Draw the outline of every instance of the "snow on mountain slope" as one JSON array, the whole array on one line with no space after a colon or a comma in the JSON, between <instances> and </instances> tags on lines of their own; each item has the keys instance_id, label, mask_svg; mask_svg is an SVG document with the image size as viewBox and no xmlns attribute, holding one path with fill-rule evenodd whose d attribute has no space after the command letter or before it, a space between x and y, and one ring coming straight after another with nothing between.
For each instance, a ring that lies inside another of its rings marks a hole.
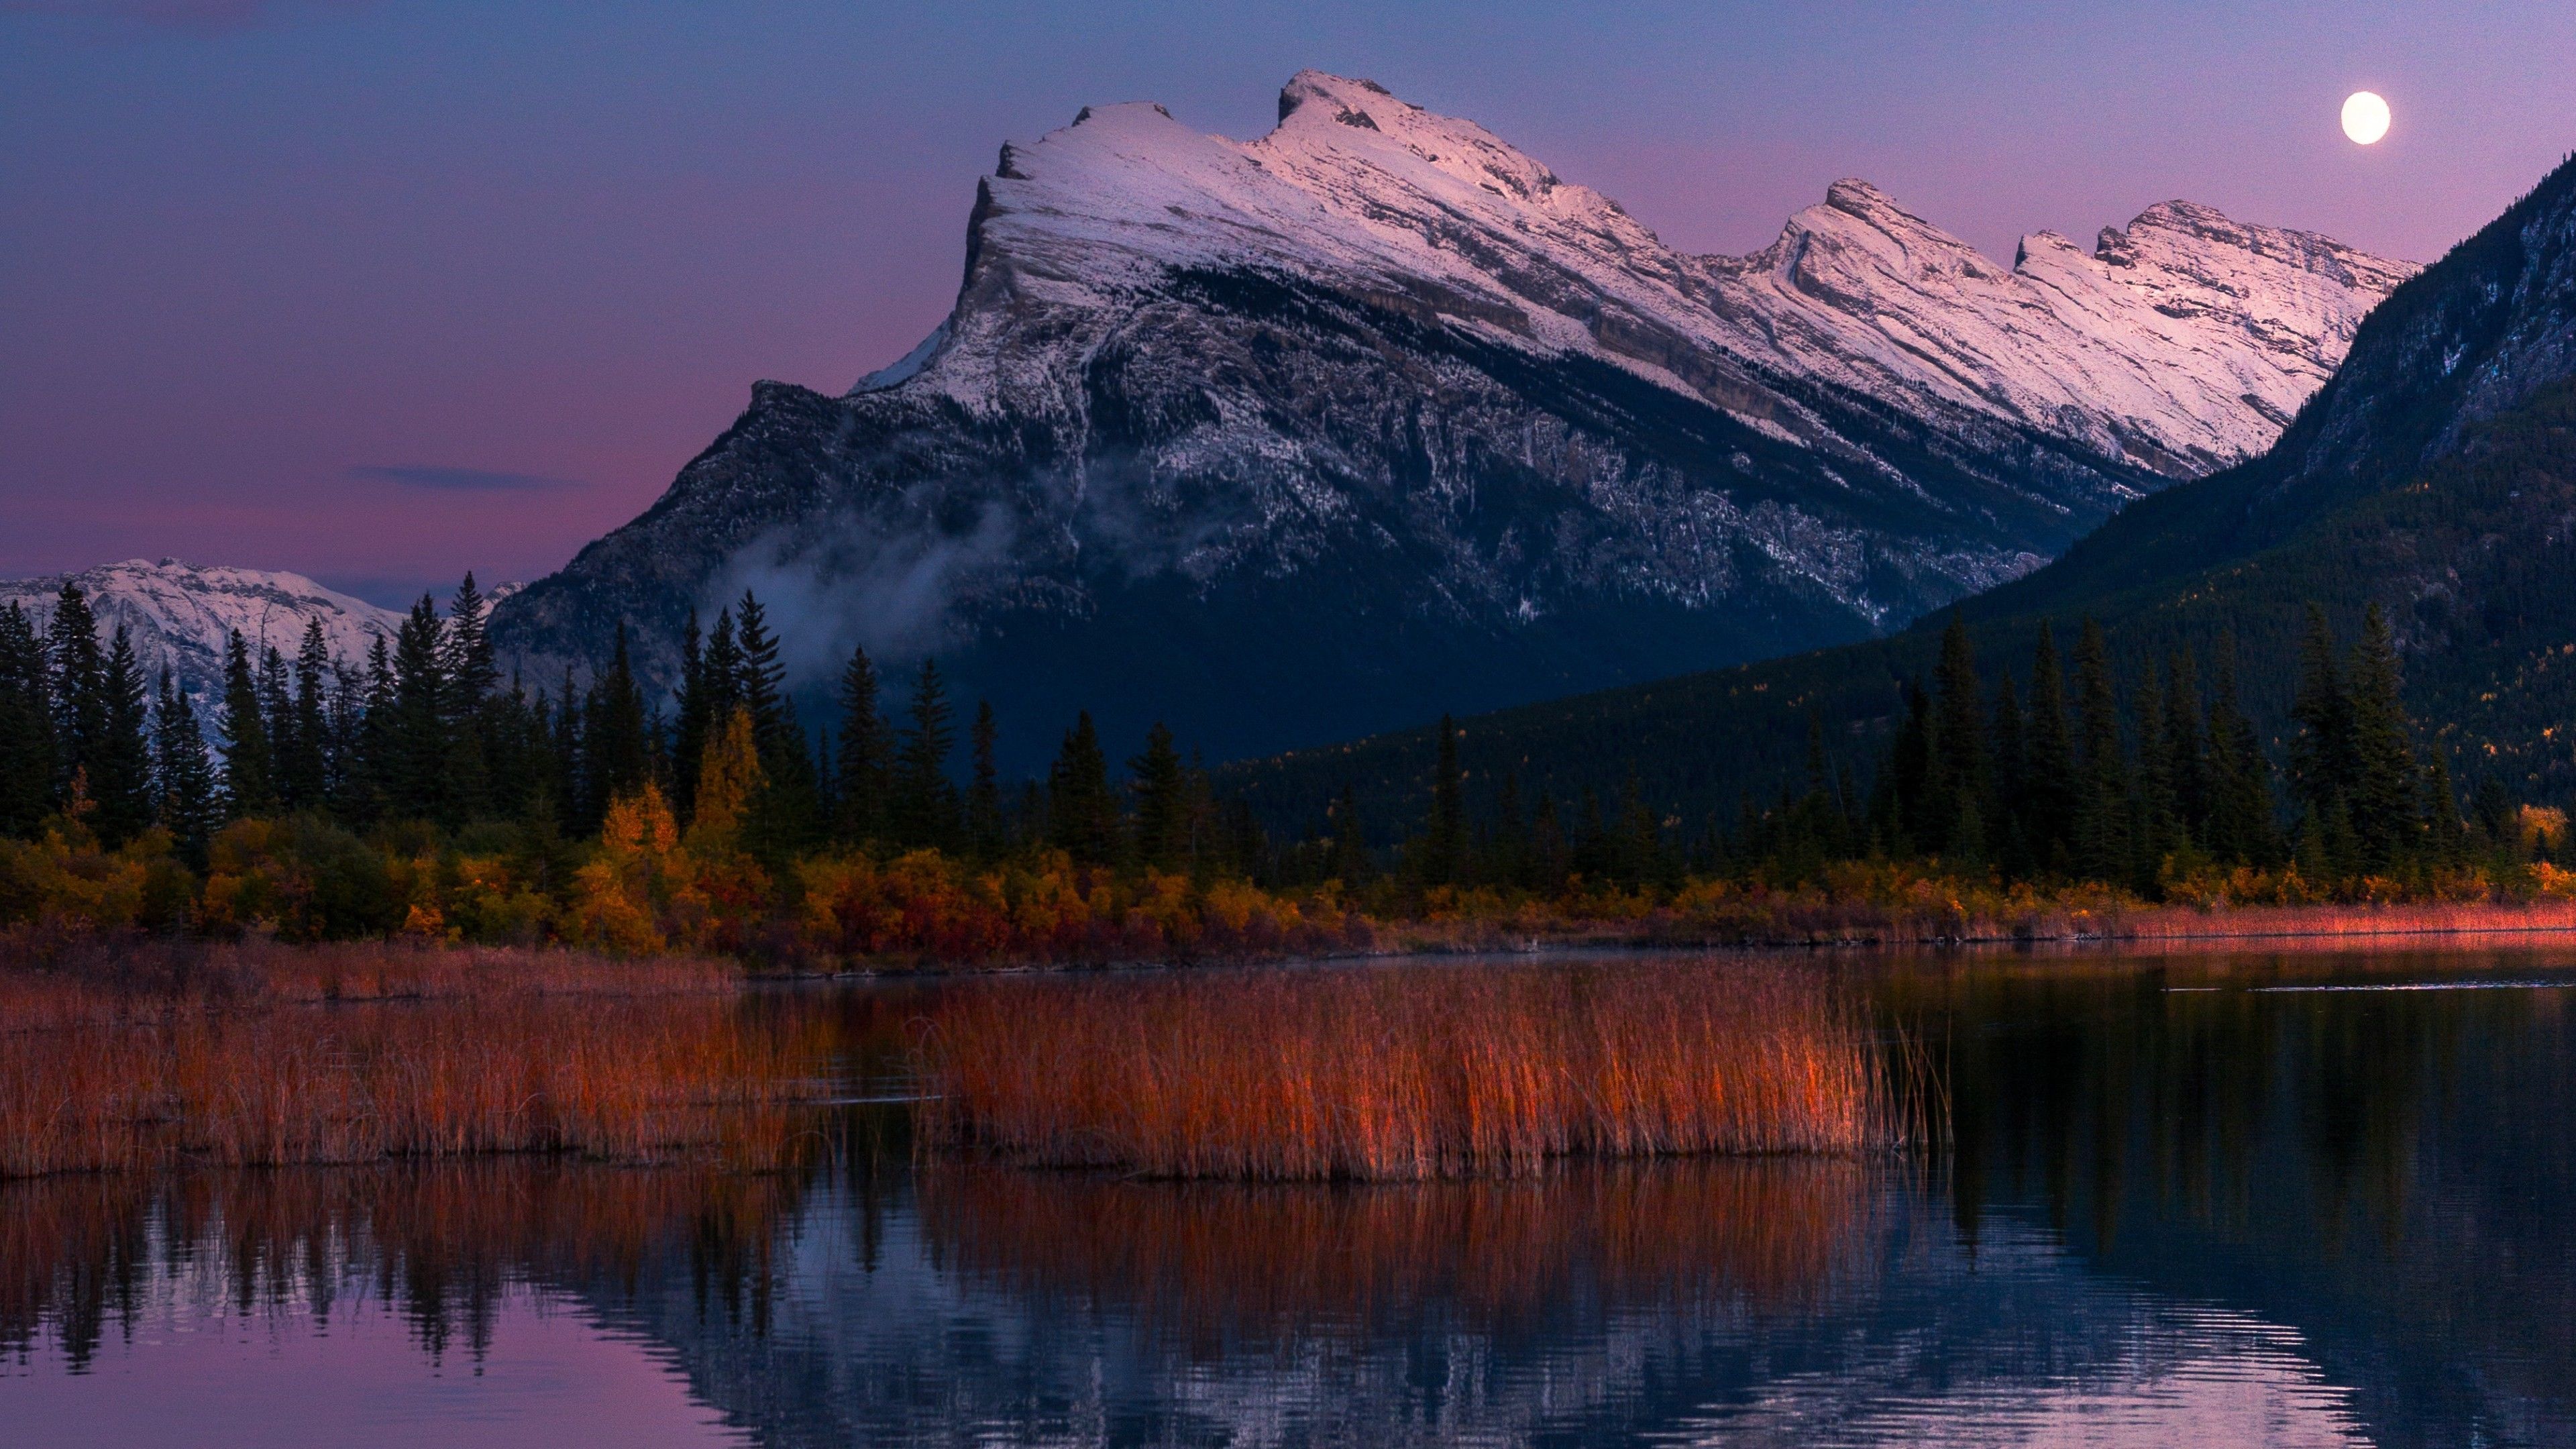
<instances>
[{"instance_id":1,"label":"snow on mountain slope","mask_svg":"<svg viewBox=\"0 0 2576 1449\"><path fill-rule=\"evenodd\" d=\"M502 658L540 677L604 660L623 621L646 677L667 683L683 626L755 587L787 634L796 678L826 680L854 643L898 666L936 653L965 698L988 693L1004 718L1006 753L1042 751L1078 707L1124 735L1160 718L1217 754L1270 749L1870 636L2036 568L2132 499L2260 450L2336 364L2359 317L2411 270L2307 234L2247 227L2185 202L2156 206L2088 252L2043 234L2002 268L1858 182L1842 182L1752 258L1694 257L1473 123L1424 112L1373 85L1307 71L1288 82L1274 131L1244 143L1195 131L1152 104L1098 106L1034 144L1008 144L977 193L956 306L922 344L837 397L770 382L650 509L494 611Z\"/></svg>"},{"instance_id":2,"label":"snow on mountain slope","mask_svg":"<svg viewBox=\"0 0 2576 1449\"><path fill-rule=\"evenodd\" d=\"M158 562L135 559L69 574L0 582L0 609L17 602L42 629L49 623L65 583L77 584L88 597L104 640L120 624L127 629L148 682L156 681L165 667L188 693L204 696L220 691L226 642L238 630L255 650L270 646L291 657L299 648L309 620L319 619L334 657L352 664L363 659L376 637L391 638L403 619L398 613L324 587L295 573L228 567L199 567L166 557Z\"/></svg>"},{"instance_id":3,"label":"snow on mountain slope","mask_svg":"<svg viewBox=\"0 0 2576 1449\"><path fill-rule=\"evenodd\" d=\"M1916 412L1951 407L1982 411L2179 478L2259 453L2331 371L2359 319L2412 270L2315 234L2237 224L2210 208L2168 201L2149 209L2088 253L2043 231L2025 239L2009 271L1908 212L1864 181L1840 181L1764 251L1745 258L1684 256L1592 189L1562 180L1474 123L1415 108L1369 83L1308 71L1290 81L1270 135L1247 143L1196 133L1156 105L1094 107L1035 145L1004 147L996 174L983 184L966 300L917 353L862 385L887 386L922 375L970 406L1056 377L1045 358L989 345L993 326L1012 326L1014 309L979 311L963 304L1007 300L1092 311L1158 286L1172 268L1270 268L1447 317L1502 340L1548 352L1588 352L1710 401L1761 425L1812 438L1823 425L1793 405L1767 396L1764 373L1823 380Z\"/></svg>"}]
</instances>

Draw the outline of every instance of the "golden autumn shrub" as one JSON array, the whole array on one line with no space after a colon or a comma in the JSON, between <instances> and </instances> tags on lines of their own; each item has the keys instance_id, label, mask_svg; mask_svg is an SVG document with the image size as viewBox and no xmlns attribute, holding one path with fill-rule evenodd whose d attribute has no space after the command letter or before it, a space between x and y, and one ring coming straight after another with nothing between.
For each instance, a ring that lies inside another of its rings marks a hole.
<instances>
[{"instance_id":1,"label":"golden autumn shrub","mask_svg":"<svg viewBox=\"0 0 2576 1449\"><path fill-rule=\"evenodd\" d=\"M68 929L111 930L152 923L147 906L166 902L176 864L168 860L169 837L153 830L113 852L103 849L93 833L75 817L54 820L36 840L0 840L0 924L38 924Z\"/></svg>"}]
</instances>

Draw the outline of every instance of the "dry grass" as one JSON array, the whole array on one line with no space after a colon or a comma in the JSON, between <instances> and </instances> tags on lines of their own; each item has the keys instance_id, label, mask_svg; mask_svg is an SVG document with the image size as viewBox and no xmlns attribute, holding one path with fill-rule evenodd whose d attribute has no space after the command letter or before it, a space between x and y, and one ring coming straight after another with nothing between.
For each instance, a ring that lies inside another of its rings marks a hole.
<instances>
[{"instance_id":1,"label":"dry grass","mask_svg":"<svg viewBox=\"0 0 2576 1449\"><path fill-rule=\"evenodd\" d=\"M1556 1158L1706 1153L1863 1153L1904 1142L1907 1119L1859 1011L1814 974L1748 964L1637 963L1605 967L1358 968L1084 983L984 983L959 991L929 1017L920 1050L925 1140L1032 1164L1110 1167L1177 1178L1397 1180L1529 1169Z\"/></svg>"},{"instance_id":2,"label":"dry grass","mask_svg":"<svg viewBox=\"0 0 2576 1449\"><path fill-rule=\"evenodd\" d=\"M1127 1179L1049 1176L978 1166L939 1165L924 1175L921 1202L925 1233L943 1267L979 1276L1013 1292L1127 1309L1191 1337L1287 1332L1318 1321L1370 1324L1433 1304L1487 1330L1544 1317L1579 1296L1623 1307L1728 1304L1764 1309L1810 1305L1866 1264L1878 1241L1869 1230L1882 1199L1874 1166L1846 1159L1765 1158L1568 1166L1540 1176L1390 1187L1150 1183Z\"/></svg>"},{"instance_id":3,"label":"dry grass","mask_svg":"<svg viewBox=\"0 0 2576 1449\"><path fill-rule=\"evenodd\" d=\"M641 965L560 952L437 950L362 944L319 948L144 946L122 955L105 946L0 967L0 1178L186 1161L262 1165L511 1152L563 1152L628 1162L691 1156L762 1167L785 1159L802 1125L792 1107L822 1075L822 1045L793 1021L743 1010L722 967L687 959Z\"/></svg>"}]
</instances>

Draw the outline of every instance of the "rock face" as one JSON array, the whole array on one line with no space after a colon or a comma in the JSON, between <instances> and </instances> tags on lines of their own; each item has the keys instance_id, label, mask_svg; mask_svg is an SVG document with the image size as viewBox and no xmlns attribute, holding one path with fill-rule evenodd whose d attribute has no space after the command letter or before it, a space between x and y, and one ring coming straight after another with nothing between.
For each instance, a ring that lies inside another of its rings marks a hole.
<instances>
[{"instance_id":1,"label":"rock face","mask_svg":"<svg viewBox=\"0 0 2576 1449\"><path fill-rule=\"evenodd\" d=\"M1865 637L2036 567L2130 499L2261 450L2334 367L2362 315L2410 270L2308 234L2244 226L2185 202L2156 206L2088 252L2042 233L2006 271L1859 182L1842 182L1752 258L1697 257L1671 250L1622 210L1473 125L1417 109L1370 83L1305 72L1282 91L1278 129L1251 143L1197 134L1154 105L1099 107L1033 145L1007 145L978 193L957 306L920 348L838 398L772 382L652 508L495 612L495 641L538 676L605 657L620 619L665 678L684 619L753 587L780 617L800 677L820 681L854 642L897 664L936 653L968 694L993 698L1020 761L1085 705L1118 737L1157 717L1218 753L1238 753Z\"/></svg>"},{"instance_id":2,"label":"rock face","mask_svg":"<svg viewBox=\"0 0 2576 1449\"><path fill-rule=\"evenodd\" d=\"M225 567L198 567L167 557L156 562L137 559L93 568L74 574L0 582L0 609L13 602L25 609L41 631L50 620L64 584L77 584L87 595L103 636L125 626L148 681L168 669L181 688L200 697L219 694L227 640L237 629L255 649L269 645L290 656L299 648L309 620L320 620L335 658L352 663L362 660L376 637L391 639L403 616L288 572Z\"/></svg>"}]
</instances>

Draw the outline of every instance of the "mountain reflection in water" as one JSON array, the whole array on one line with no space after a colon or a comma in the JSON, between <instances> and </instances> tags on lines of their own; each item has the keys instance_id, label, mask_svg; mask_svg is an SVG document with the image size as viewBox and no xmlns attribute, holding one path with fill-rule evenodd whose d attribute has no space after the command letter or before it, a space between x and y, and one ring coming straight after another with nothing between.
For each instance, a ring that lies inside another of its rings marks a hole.
<instances>
[{"instance_id":1,"label":"mountain reflection in water","mask_svg":"<svg viewBox=\"0 0 2576 1449\"><path fill-rule=\"evenodd\" d=\"M2144 1443L2576 1443L2576 1145L2576 978L2545 955L2356 958L2308 953L2072 963L1926 958L1851 979L1947 1064L1954 1147L1924 1160L1742 1159L1572 1165L1511 1179L1380 1186L1183 1184L915 1159L894 1112L853 1112L804 1171L760 1177L506 1161L446 1167L51 1179L0 1187L0 1414L30 1403L60 1416L112 1382L127 1421L158 1408L174 1439L292 1439L297 1398L262 1400L263 1422L212 1426L191 1379L151 1373L177 1324L222 1322L248 1362L290 1330L325 1364L371 1343L363 1324L394 1324L413 1375L508 1368L520 1324L575 1324L679 1385L700 1429L769 1444ZM894 1013L853 992L778 998L843 1023L852 1061L875 1061L922 989ZM506 1411L570 1441L598 1432L597 1405L530 1391ZM2416 984L2485 981L2474 991L2279 991L2276 987Z\"/></svg>"}]
</instances>

